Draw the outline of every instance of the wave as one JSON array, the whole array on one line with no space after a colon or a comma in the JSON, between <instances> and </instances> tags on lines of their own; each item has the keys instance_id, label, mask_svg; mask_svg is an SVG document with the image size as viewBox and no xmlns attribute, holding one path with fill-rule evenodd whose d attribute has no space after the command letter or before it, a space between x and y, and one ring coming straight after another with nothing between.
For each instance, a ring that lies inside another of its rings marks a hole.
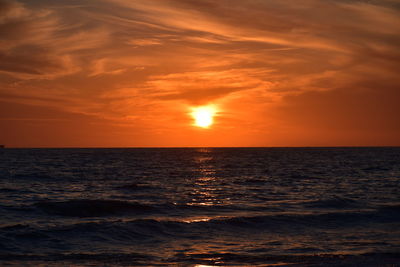
<instances>
[{"instance_id":1,"label":"wave","mask_svg":"<svg viewBox=\"0 0 400 267\"><path fill-rule=\"evenodd\" d=\"M105 237L110 240L117 239L117 241L143 239L179 237L192 237L194 233L203 238L209 237L215 234L243 234L263 232L267 233L281 231L287 234L293 234L297 235L301 232L313 231L317 229L329 229L352 228L356 226L364 226L369 227L373 224L400 223L400 207L394 206L390 208L386 207L370 212L339 212L316 214L284 214L276 215L244 216L213 218L199 220L194 219L191 221L187 219L165 220L156 219L108 220L103 219L96 222L82 222L57 226L51 225L38 227L33 225L21 224L3 226L0 231L9 237L22 235L28 238L38 236L44 237L48 236L56 238L61 235L66 238L80 237L82 234ZM143 210L143 205L125 204L110 202L106 202L111 208L115 204L123 208ZM100 213L109 208L103 207L91 212ZM58 203L62 208L63 213L68 212L66 207ZM72 215L81 215L80 211L72 211ZM45 208L49 208L49 202Z\"/></svg>"},{"instance_id":2,"label":"wave","mask_svg":"<svg viewBox=\"0 0 400 267\"><path fill-rule=\"evenodd\" d=\"M48 214L53 215L58 215L76 217L96 217L101 216L118 214L126 212L133 212L141 214L155 210L152 206L148 205L117 200L103 200L77 199L79 200L58 201L60 202L48 201L44 201L35 203L34 205Z\"/></svg>"},{"instance_id":3,"label":"wave","mask_svg":"<svg viewBox=\"0 0 400 267\"><path fill-rule=\"evenodd\" d=\"M74 260L85 261L89 260L94 261L115 261L117 260L122 262L126 261L139 260L150 260L155 258L147 254L137 253L89 253L55 253L49 255L27 254L9 254L0 254L0 260L4 260L13 261L17 260L20 261L56 261L63 261Z\"/></svg>"},{"instance_id":4,"label":"wave","mask_svg":"<svg viewBox=\"0 0 400 267\"><path fill-rule=\"evenodd\" d=\"M159 189L159 188L152 186L143 184L131 183L129 184L125 184L118 186L115 187L115 189L126 191L135 191L150 190Z\"/></svg>"},{"instance_id":5,"label":"wave","mask_svg":"<svg viewBox=\"0 0 400 267\"><path fill-rule=\"evenodd\" d=\"M239 253L200 253L198 254L177 254L174 258L170 259L178 263L183 262L191 263L198 262L202 262L210 264L221 262L235 264L257 265L261 264L265 266L269 264L274 264L279 263L279 266L285 266L295 264L298 266L308 266L316 264L319 266L381 266L392 266L391 264L397 264L400 259L399 254L393 253L379 253L349 254L325 254L303 255L281 255L261 254Z\"/></svg>"},{"instance_id":6,"label":"wave","mask_svg":"<svg viewBox=\"0 0 400 267\"><path fill-rule=\"evenodd\" d=\"M390 214L399 216L400 214L400 204L389 204L387 205L383 205L379 207L379 209L381 212L385 212L390 213Z\"/></svg>"},{"instance_id":7,"label":"wave","mask_svg":"<svg viewBox=\"0 0 400 267\"><path fill-rule=\"evenodd\" d=\"M257 185L264 184L268 181L266 179L256 178L249 178L247 179L242 179L234 181L233 182L234 184L243 185Z\"/></svg>"},{"instance_id":8,"label":"wave","mask_svg":"<svg viewBox=\"0 0 400 267\"><path fill-rule=\"evenodd\" d=\"M0 188L0 193L12 193L25 194L29 194L34 192L35 191L29 190L24 188L24 189L8 188Z\"/></svg>"},{"instance_id":9,"label":"wave","mask_svg":"<svg viewBox=\"0 0 400 267\"><path fill-rule=\"evenodd\" d=\"M325 199L321 199L304 203L303 205L308 208L312 208L331 209L341 209L350 208L361 207L363 203L361 203L353 199L348 198L334 197L330 197L332 198Z\"/></svg>"},{"instance_id":10,"label":"wave","mask_svg":"<svg viewBox=\"0 0 400 267\"><path fill-rule=\"evenodd\" d=\"M164 215L184 215L209 213L230 214L238 214L241 212L261 212L270 214L262 218L285 218L310 220L313 219L322 219L322 218L335 220L339 223L362 217L366 214L373 217L379 213L379 218L388 217L395 220L399 218L400 214L400 205L395 204L380 206L374 210L370 207L364 207L361 203L351 199L335 198L302 203L305 208L302 213L292 214L288 214L282 207L266 206L249 206L227 205L214 205L210 206L204 205L178 204L174 203L154 204L142 204L134 202L118 200L96 199L77 199L62 201L41 201L32 205L48 215L53 215L71 217L98 217L107 216L155 214ZM325 213L317 213L313 212L313 208L324 209ZM326 212L330 209L337 210L344 210L341 212ZM26 210L26 205L17 209Z\"/></svg>"},{"instance_id":11,"label":"wave","mask_svg":"<svg viewBox=\"0 0 400 267\"><path fill-rule=\"evenodd\" d=\"M165 258L142 253L71 253L67 254L59 253L47 255L29 254L31 255L9 254L0 254L0 260L5 261L23 264L27 262L40 262L46 264L51 263L52 266L64 266L68 263L74 265L74 263L92 263L89 265L98 264L123 265L128 264L130 267L132 264L139 265L179 265L190 266L196 264L211 264L221 266L221 264L236 265L259 265L266 266L279 264L279 266L290 266L294 264L298 266L365 266L369 267L376 266L396 266L400 260L399 253L383 252L382 253L342 254L320 254L308 255L310 254L290 255L259 254L251 253L178 253Z\"/></svg>"},{"instance_id":12,"label":"wave","mask_svg":"<svg viewBox=\"0 0 400 267\"><path fill-rule=\"evenodd\" d=\"M374 223L395 223L400 222L400 210L397 206L390 207L385 207L372 211L350 212L313 213L303 214L286 214L245 217L236 217L210 220L208 223L213 224L218 224L257 229L273 229L288 228L289 231L291 227L296 227L296 231L303 229L328 228L337 228Z\"/></svg>"},{"instance_id":13,"label":"wave","mask_svg":"<svg viewBox=\"0 0 400 267\"><path fill-rule=\"evenodd\" d=\"M53 215L71 217L98 217L116 215L124 215L128 214L133 215L151 214L172 214L183 213L188 214L201 212L223 212L258 211L281 211L283 210L272 206L220 205L179 204L173 203L151 204L142 204L134 202L118 200L96 199L72 199L74 200L58 201L43 201L34 203L33 206L49 215ZM21 209L26 210L27 206L23 206L13 209Z\"/></svg>"}]
</instances>

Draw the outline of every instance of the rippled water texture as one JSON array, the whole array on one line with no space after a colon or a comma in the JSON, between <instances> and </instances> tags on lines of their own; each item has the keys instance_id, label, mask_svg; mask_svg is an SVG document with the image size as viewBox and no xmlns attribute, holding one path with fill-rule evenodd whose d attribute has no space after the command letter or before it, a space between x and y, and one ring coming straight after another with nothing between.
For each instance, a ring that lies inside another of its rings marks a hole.
<instances>
[{"instance_id":1,"label":"rippled water texture","mask_svg":"<svg viewBox=\"0 0 400 267\"><path fill-rule=\"evenodd\" d=\"M0 263L16 266L32 264L45 266L70 265L93 266L100 265L175 265L190 266L213 265L252 266L274 264L294 266L398 266L400 247L400 148L184 148L180 149L0 149Z\"/></svg>"}]
</instances>

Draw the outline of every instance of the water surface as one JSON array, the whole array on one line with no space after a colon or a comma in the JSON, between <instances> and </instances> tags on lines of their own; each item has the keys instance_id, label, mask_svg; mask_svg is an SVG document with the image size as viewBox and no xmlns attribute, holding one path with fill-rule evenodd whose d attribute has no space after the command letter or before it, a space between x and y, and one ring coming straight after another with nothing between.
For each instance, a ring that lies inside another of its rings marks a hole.
<instances>
[{"instance_id":1,"label":"water surface","mask_svg":"<svg viewBox=\"0 0 400 267\"><path fill-rule=\"evenodd\" d=\"M45 266L76 264L92 266L97 264L122 265L213 265L252 266L274 264L297 266L341 265L392 266L399 261L400 243L400 148L202 148L124 149L0 149L0 262L16 266L33 263Z\"/></svg>"}]
</instances>

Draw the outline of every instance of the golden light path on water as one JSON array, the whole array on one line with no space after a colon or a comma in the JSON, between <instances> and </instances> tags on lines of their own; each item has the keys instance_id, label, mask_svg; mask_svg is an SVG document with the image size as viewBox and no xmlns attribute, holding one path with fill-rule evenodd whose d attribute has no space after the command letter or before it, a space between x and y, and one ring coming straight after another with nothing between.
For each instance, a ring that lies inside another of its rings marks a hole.
<instances>
[{"instance_id":1,"label":"golden light path on water","mask_svg":"<svg viewBox=\"0 0 400 267\"><path fill-rule=\"evenodd\" d=\"M187 205L194 205L211 206L215 205L222 204L216 193L217 189L214 184L216 180L216 172L215 167L212 163L213 157L210 149L205 148L201 148L196 150L197 153L193 159L197 166L195 171L198 173L198 177L196 178L195 185L193 193L193 197L190 202L187 203ZM213 217L195 217L184 220L184 222L189 223L194 223L198 222L209 221Z\"/></svg>"}]
</instances>

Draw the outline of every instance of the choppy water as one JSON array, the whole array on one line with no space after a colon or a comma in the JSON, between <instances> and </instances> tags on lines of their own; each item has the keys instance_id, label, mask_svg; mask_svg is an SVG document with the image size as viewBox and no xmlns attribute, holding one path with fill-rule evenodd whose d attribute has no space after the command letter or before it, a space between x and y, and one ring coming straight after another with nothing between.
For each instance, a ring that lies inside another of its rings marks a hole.
<instances>
[{"instance_id":1,"label":"choppy water","mask_svg":"<svg viewBox=\"0 0 400 267\"><path fill-rule=\"evenodd\" d=\"M176 149L0 149L0 264L21 265L89 265L180 265L184 266L207 265L227 265L250 266L280 264L294 266L345 265L352 264L362 266L398 266L400 247L400 148L184 148Z\"/></svg>"}]
</instances>

